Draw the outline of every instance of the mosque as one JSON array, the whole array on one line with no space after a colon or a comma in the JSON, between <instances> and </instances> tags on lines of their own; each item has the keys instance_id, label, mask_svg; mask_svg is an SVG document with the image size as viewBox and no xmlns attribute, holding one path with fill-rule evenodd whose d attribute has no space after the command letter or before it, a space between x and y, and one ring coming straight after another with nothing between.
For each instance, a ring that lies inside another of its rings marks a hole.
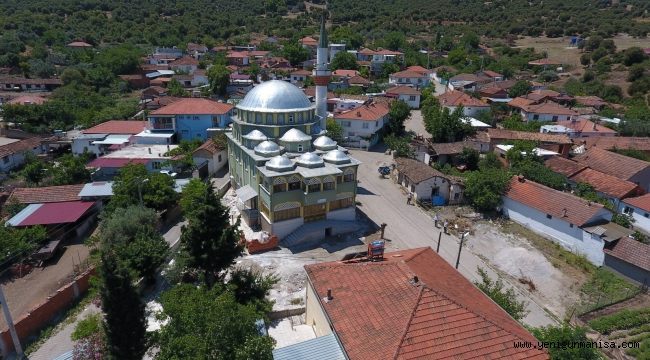
<instances>
[{"instance_id":1,"label":"mosque","mask_svg":"<svg viewBox=\"0 0 650 360\"><path fill-rule=\"evenodd\" d=\"M230 179L238 198L238 206L243 218L251 227L259 226L264 230L283 239L305 224L313 223L321 238L341 231L346 227L338 225L355 220L355 203L357 191L357 172L360 162L350 157L347 151L326 135L325 126L327 115L326 102L327 86L330 76L328 68L328 43L323 20L321 27L314 78L316 86L316 100L314 105L301 90L288 82L277 80L268 81L254 87L236 107L236 113L233 117L232 132L227 133L228 143Z\"/></svg>"}]
</instances>

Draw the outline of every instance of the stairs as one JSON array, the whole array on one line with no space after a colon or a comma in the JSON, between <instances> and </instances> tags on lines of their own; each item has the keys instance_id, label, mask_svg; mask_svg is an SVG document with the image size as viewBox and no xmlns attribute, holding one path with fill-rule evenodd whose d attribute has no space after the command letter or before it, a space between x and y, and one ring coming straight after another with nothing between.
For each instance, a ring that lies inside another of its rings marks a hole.
<instances>
[{"instance_id":1,"label":"stairs","mask_svg":"<svg viewBox=\"0 0 650 360\"><path fill-rule=\"evenodd\" d=\"M288 248L305 248L315 246L322 241L326 233L326 229L331 228L331 235L333 236L357 231L361 226L355 221L325 220L321 220L319 221L311 222L304 224L281 240L281 245Z\"/></svg>"}]
</instances>

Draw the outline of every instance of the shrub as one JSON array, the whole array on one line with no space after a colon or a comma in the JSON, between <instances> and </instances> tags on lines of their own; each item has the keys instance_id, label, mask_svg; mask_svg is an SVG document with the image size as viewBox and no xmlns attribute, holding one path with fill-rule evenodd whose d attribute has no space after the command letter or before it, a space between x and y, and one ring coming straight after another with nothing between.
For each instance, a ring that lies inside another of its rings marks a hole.
<instances>
[{"instance_id":1,"label":"shrub","mask_svg":"<svg viewBox=\"0 0 650 360\"><path fill-rule=\"evenodd\" d=\"M606 334L616 330L630 329L639 326L650 323L650 308L645 308L634 310L624 309L614 314L595 319L589 322L589 325L595 330L601 333Z\"/></svg>"},{"instance_id":2,"label":"shrub","mask_svg":"<svg viewBox=\"0 0 650 360\"><path fill-rule=\"evenodd\" d=\"M83 339L88 338L93 335L99 333L101 330L101 314L93 314L82 320L78 322L71 336L71 340L77 341Z\"/></svg>"}]
</instances>

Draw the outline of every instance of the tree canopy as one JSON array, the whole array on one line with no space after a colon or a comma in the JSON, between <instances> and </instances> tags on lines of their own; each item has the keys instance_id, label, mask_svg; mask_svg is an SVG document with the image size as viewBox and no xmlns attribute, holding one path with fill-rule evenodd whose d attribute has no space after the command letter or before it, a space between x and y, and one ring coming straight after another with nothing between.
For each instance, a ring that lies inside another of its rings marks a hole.
<instances>
[{"instance_id":1,"label":"tree canopy","mask_svg":"<svg viewBox=\"0 0 650 360\"><path fill-rule=\"evenodd\" d=\"M128 164L119 171L118 175L114 178L113 191L113 196L109 205L112 208L126 207L130 205L140 204L141 197L143 205L158 210L164 210L178 200L178 194L174 189L175 182L173 178L168 175L154 172L149 173L143 164Z\"/></svg>"},{"instance_id":2,"label":"tree canopy","mask_svg":"<svg viewBox=\"0 0 650 360\"><path fill-rule=\"evenodd\" d=\"M459 106L452 112L447 108L437 105L423 107L422 111L425 128L432 138L431 142L438 143L443 143L454 142L463 140L467 136L473 134L475 131L469 123L461 120L464 118L463 107Z\"/></svg>"},{"instance_id":3,"label":"tree canopy","mask_svg":"<svg viewBox=\"0 0 650 360\"><path fill-rule=\"evenodd\" d=\"M358 68L357 59L355 55L346 51L338 51L330 63L330 70L334 71L335 70L342 69L355 70Z\"/></svg>"}]
</instances>

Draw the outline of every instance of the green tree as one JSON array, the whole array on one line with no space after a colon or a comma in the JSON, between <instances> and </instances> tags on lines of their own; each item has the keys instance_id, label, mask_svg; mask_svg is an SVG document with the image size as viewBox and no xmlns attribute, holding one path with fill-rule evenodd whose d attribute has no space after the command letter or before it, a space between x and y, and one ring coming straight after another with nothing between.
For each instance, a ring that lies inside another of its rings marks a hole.
<instances>
[{"instance_id":1,"label":"green tree","mask_svg":"<svg viewBox=\"0 0 650 360\"><path fill-rule=\"evenodd\" d=\"M100 51L95 58L95 63L108 69L115 75L126 74L130 74L137 70L140 63L140 58L142 54L141 50L130 44L121 44L121 45L110 47Z\"/></svg>"},{"instance_id":2,"label":"green tree","mask_svg":"<svg viewBox=\"0 0 650 360\"><path fill-rule=\"evenodd\" d=\"M493 152L488 152L483 158L479 160L478 167L480 170L497 169L501 169L503 166L502 162L499 159L497 155Z\"/></svg>"},{"instance_id":3,"label":"green tree","mask_svg":"<svg viewBox=\"0 0 650 360\"><path fill-rule=\"evenodd\" d=\"M209 81L211 92L222 96L226 95L227 87L230 81L230 72L225 65L216 64L209 68L207 72L207 76Z\"/></svg>"},{"instance_id":4,"label":"green tree","mask_svg":"<svg viewBox=\"0 0 650 360\"><path fill-rule=\"evenodd\" d=\"M508 95L512 98L513 98L525 95L529 93L531 89L531 86L529 82L525 80L518 80L508 91Z\"/></svg>"},{"instance_id":5,"label":"green tree","mask_svg":"<svg viewBox=\"0 0 650 360\"><path fill-rule=\"evenodd\" d=\"M519 321L527 315L529 311L526 310L526 303L523 301L518 301L517 298L516 293L513 288L504 289L503 281L500 278L495 281L491 279L484 269L478 267L478 273L481 278L481 282L474 282L475 285L517 321Z\"/></svg>"},{"instance_id":6,"label":"green tree","mask_svg":"<svg viewBox=\"0 0 650 360\"><path fill-rule=\"evenodd\" d=\"M170 96L183 97L188 95L188 93L177 79L172 78L169 82L167 86L167 91Z\"/></svg>"},{"instance_id":7,"label":"green tree","mask_svg":"<svg viewBox=\"0 0 650 360\"><path fill-rule=\"evenodd\" d=\"M553 326L533 328L531 332L540 342L546 342L554 344L589 343L592 341L587 337L585 328L575 327L575 328L568 324L563 324L559 326ZM591 360L602 359L596 348L582 347L550 347L548 350L551 358L561 360Z\"/></svg>"},{"instance_id":8,"label":"green tree","mask_svg":"<svg viewBox=\"0 0 650 360\"><path fill-rule=\"evenodd\" d=\"M647 57L642 49L638 47L632 47L623 51L623 61L624 65L629 66L639 63L643 62Z\"/></svg>"},{"instance_id":9,"label":"green tree","mask_svg":"<svg viewBox=\"0 0 650 360\"><path fill-rule=\"evenodd\" d=\"M25 152L25 162L26 164L20 172L21 175L29 185L37 185L42 182L46 175L47 167L45 163L41 160L37 158L34 154L30 152Z\"/></svg>"},{"instance_id":10,"label":"green tree","mask_svg":"<svg viewBox=\"0 0 650 360\"><path fill-rule=\"evenodd\" d=\"M390 62L386 62L382 65L381 69L380 78L384 79L388 79L390 74L398 72L400 69L398 65Z\"/></svg>"},{"instance_id":11,"label":"green tree","mask_svg":"<svg viewBox=\"0 0 650 360\"><path fill-rule=\"evenodd\" d=\"M71 154L65 154L59 158L51 169L51 181L52 185L60 185L81 184L90 181L90 171L86 168L87 156L84 155L75 157Z\"/></svg>"},{"instance_id":12,"label":"green tree","mask_svg":"<svg viewBox=\"0 0 650 360\"><path fill-rule=\"evenodd\" d=\"M181 245L189 256L188 266L202 272L206 286L212 287L216 280L221 278L222 271L228 268L241 253L243 249L240 243L239 218L235 224L230 224L229 210L223 205L211 186L207 184L200 183L201 187L196 184L191 184L191 192L183 192L182 199L190 196L194 201L193 206L184 208L184 213L189 222L181 228ZM188 204L188 200L181 200L181 204ZM199 181L194 178L190 183Z\"/></svg>"},{"instance_id":13,"label":"green tree","mask_svg":"<svg viewBox=\"0 0 650 360\"><path fill-rule=\"evenodd\" d=\"M388 132L398 135L404 133L404 125L405 121L409 118L411 114L411 110L408 104L401 100L397 100L390 103L389 114Z\"/></svg>"},{"instance_id":14,"label":"green tree","mask_svg":"<svg viewBox=\"0 0 650 360\"><path fill-rule=\"evenodd\" d=\"M14 256L21 254L26 254L40 246L47 238L47 230L42 226L35 226L20 228L16 228L9 226L4 222L0 222L0 250L0 263Z\"/></svg>"},{"instance_id":15,"label":"green tree","mask_svg":"<svg viewBox=\"0 0 650 360\"><path fill-rule=\"evenodd\" d=\"M471 204L479 211L491 211L497 208L501 203L501 197L506 191L508 187L510 179L508 172L500 169L490 168L472 172L467 176L465 183L465 196L469 199Z\"/></svg>"},{"instance_id":16,"label":"green tree","mask_svg":"<svg viewBox=\"0 0 650 360\"><path fill-rule=\"evenodd\" d=\"M227 284L228 290L232 292L237 302L244 305L253 304L260 314L268 314L272 309L274 302L267 299L270 289L280 280L275 274L265 275L260 271L254 270L251 268L236 267L230 271L229 276L230 278Z\"/></svg>"},{"instance_id":17,"label":"green tree","mask_svg":"<svg viewBox=\"0 0 650 360\"><path fill-rule=\"evenodd\" d=\"M394 31L387 34L382 40L385 47L391 50L396 51L401 49L405 47L407 43L406 38L403 32Z\"/></svg>"},{"instance_id":18,"label":"green tree","mask_svg":"<svg viewBox=\"0 0 650 360\"><path fill-rule=\"evenodd\" d=\"M144 165L140 164L129 164L120 170L114 180L113 189L113 196L109 205L111 209L132 205L139 204L142 198L142 204L148 207L158 210L163 210L175 203L178 199L178 194L174 191L175 180L166 174L158 173L149 173Z\"/></svg>"},{"instance_id":19,"label":"green tree","mask_svg":"<svg viewBox=\"0 0 650 360\"><path fill-rule=\"evenodd\" d=\"M261 336L254 323L263 316L255 310L254 305L243 305L237 302L232 292L224 291L220 285L208 290L191 284L183 284L163 293L161 298L162 310L159 316L167 321L158 332L155 343L161 349L154 357L158 360L193 359L212 359L216 360L227 359L247 359L271 360L274 341L270 338Z\"/></svg>"},{"instance_id":20,"label":"green tree","mask_svg":"<svg viewBox=\"0 0 650 360\"><path fill-rule=\"evenodd\" d=\"M339 26L331 30L330 40L335 43L345 43L348 49L356 49L362 46L364 42L363 36L348 26Z\"/></svg>"},{"instance_id":21,"label":"green tree","mask_svg":"<svg viewBox=\"0 0 650 360\"><path fill-rule=\"evenodd\" d=\"M452 113L448 108L439 106L427 106L422 109L422 113L424 118L425 129L431 134L433 143L443 143L461 141L468 135L472 135L475 131L470 124L463 121L464 115L462 106L457 107Z\"/></svg>"},{"instance_id":22,"label":"green tree","mask_svg":"<svg viewBox=\"0 0 650 360\"><path fill-rule=\"evenodd\" d=\"M326 124L327 135L334 140L338 142L341 142L343 138L343 130L342 126L333 118L331 117L327 119Z\"/></svg>"},{"instance_id":23,"label":"green tree","mask_svg":"<svg viewBox=\"0 0 650 360\"><path fill-rule=\"evenodd\" d=\"M104 330L106 335L108 358L112 359L141 360L147 348L145 335L146 331L145 306L140 299L140 296L134 285L129 271L119 263L117 256L104 248L102 252L100 269L101 283L100 293L102 302L102 310L104 314Z\"/></svg>"},{"instance_id":24,"label":"green tree","mask_svg":"<svg viewBox=\"0 0 650 360\"><path fill-rule=\"evenodd\" d=\"M407 135L398 136L394 134L388 134L384 136L384 141L388 148L395 151L395 156L400 157L410 157L413 155L413 151L410 146L411 138Z\"/></svg>"},{"instance_id":25,"label":"green tree","mask_svg":"<svg viewBox=\"0 0 650 360\"><path fill-rule=\"evenodd\" d=\"M301 44L297 42L291 42L285 45L283 49L283 56L292 64L290 65L296 66L309 59L310 54L308 49L304 48Z\"/></svg>"},{"instance_id":26,"label":"green tree","mask_svg":"<svg viewBox=\"0 0 650 360\"><path fill-rule=\"evenodd\" d=\"M355 55L346 51L338 51L330 63L330 68L332 71L340 69L345 69L354 70L358 69L357 59Z\"/></svg>"},{"instance_id":27,"label":"green tree","mask_svg":"<svg viewBox=\"0 0 650 360\"><path fill-rule=\"evenodd\" d=\"M472 148L464 147L462 153L458 156L458 160L460 164L464 164L468 170L477 170L478 166L480 155L478 151Z\"/></svg>"},{"instance_id":28,"label":"green tree","mask_svg":"<svg viewBox=\"0 0 650 360\"><path fill-rule=\"evenodd\" d=\"M632 82L643 77L645 72L646 68L643 64L633 64L628 70L628 75L627 80L628 82Z\"/></svg>"}]
</instances>

